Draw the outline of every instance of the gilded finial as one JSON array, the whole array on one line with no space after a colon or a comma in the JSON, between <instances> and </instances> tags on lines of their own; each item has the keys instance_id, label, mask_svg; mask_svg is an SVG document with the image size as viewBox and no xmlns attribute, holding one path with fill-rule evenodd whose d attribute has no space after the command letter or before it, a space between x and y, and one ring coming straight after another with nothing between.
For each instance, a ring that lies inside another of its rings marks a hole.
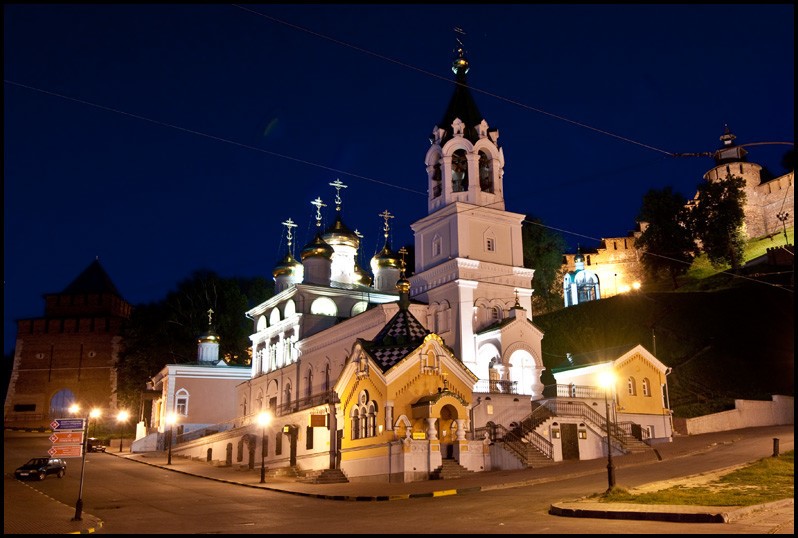
<instances>
[{"instance_id":1,"label":"gilded finial","mask_svg":"<svg viewBox=\"0 0 798 538\"><path fill-rule=\"evenodd\" d=\"M388 239L390 226L389 225L389 220L395 217L388 212L387 208L386 210L379 214L379 216L383 217L384 221L384 225L383 229L386 240Z\"/></svg>"},{"instance_id":2,"label":"gilded finial","mask_svg":"<svg viewBox=\"0 0 798 538\"><path fill-rule=\"evenodd\" d=\"M399 253L401 257L400 266L401 264L400 271L400 278L404 279L405 277L405 256L407 253L407 251L404 246L399 249L398 253Z\"/></svg>"},{"instance_id":3,"label":"gilded finial","mask_svg":"<svg viewBox=\"0 0 798 538\"><path fill-rule=\"evenodd\" d=\"M321 228L321 222L322 218L321 211L321 207L326 207L326 204L323 203L320 197L317 197L316 199L310 202L310 203L316 207L316 224L317 228Z\"/></svg>"},{"instance_id":4,"label":"gilded finial","mask_svg":"<svg viewBox=\"0 0 798 538\"><path fill-rule=\"evenodd\" d=\"M340 196L340 190L343 188L347 188L347 186L338 179L333 182L329 183L329 185L334 187L336 190L335 202L336 206L336 211L339 212L341 211L342 200Z\"/></svg>"},{"instance_id":5,"label":"gilded finial","mask_svg":"<svg viewBox=\"0 0 798 538\"><path fill-rule=\"evenodd\" d=\"M215 311L211 308L209 308L208 313L208 318L209 328L212 324L212 316L214 312Z\"/></svg>"},{"instance_id":6,"label":"gilded finial","mask_svg":"<svg viewBox=\"0 0 798 538\"><path fill-rule=\"evenodd\" d=\"M294 223L290 217L287 220L281 223L283 225L286 227L286 236L288 251L291 252L293 234L292 236L292 228L297 227L297 224Z\"/></svg>"}]
</instances>

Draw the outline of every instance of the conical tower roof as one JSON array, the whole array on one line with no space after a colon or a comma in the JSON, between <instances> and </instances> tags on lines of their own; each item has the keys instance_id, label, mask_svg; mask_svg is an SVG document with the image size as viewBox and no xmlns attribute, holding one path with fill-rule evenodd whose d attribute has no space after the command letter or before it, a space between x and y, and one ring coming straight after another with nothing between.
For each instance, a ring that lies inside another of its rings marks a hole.
<instances>
[{"instance_id":1,"label":"conical tower roof","mask_svg":"<svg viewBox=\"0 0 798 538\"><path fill-rule=\"evenodd\" d=\"M97 258L91 264L68 285L61 293L64 294L101 294L106 293L115 295L120 297L122 296Z\"/></svg>"},{"instance_id":2,"label":"conical tower roof","mask_svg":"<svg viewBox=\"0 0 798 538\"><path fill-rule=\"evenodd\" d=\"M464 48L458 39L458 45L455 58L452 65L452 70L456 76L456 86L447 108L438 126L446 131L440 143L442 145L453 137L452 124L458 118L465 124L464 137L473 143L479 141L479 134L475 127L481 123L484 118L479 110L468 86L466 75L469 70L469 63L465 56Z\"/></svg>"}]
</instances>

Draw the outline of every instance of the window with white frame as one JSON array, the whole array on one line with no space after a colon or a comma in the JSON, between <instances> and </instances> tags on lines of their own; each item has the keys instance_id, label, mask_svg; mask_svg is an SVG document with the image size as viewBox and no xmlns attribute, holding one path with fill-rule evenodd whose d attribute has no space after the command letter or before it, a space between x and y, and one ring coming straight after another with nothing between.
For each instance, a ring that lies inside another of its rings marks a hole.
<instances>
[{"instance_id":1,"label":"window with white frame","mask_svg":"<svg viewBox=\"0 0 798 538\"><path fill-rule=\"evenodd\" d=\"M647 377L642 380L642 388L643 396L645 397L649 397L651 396L650 383Z\"/></svg>"},{"instance_id":2,"label":"window with white frame","mask_svg":"<svg viewBox=\"0 0 798 538\"><path fill-rule=\"evenodd\" d=\"M175 412L182 416L187 416L188 414L189 393L184 389L180 389L175 396Z\"/></svg>"},{"instance_id":3,"label":"window with white frame","mask_svg":"<svg viewBox=\"0 0 798 538\"><path fill-rule=\"evenodd\" d=\"M629 395L634 396L636 395L636 382L634 378L635 377L630 376L627 381L627 391Z\"/></svg>"},{"instance_id":4,"label":"window with white frame","mask_svg":"<svg viewBox=\"0 0 798 538\"><path fill-rule=\"evenodd\" d=\"M377 424L377 416L379 411L377 403L370 399L368 391L364 390L359 394L358 403L352 409L350 413L351 431L352 439L359 439L377 436L378 431Z\"/></svg>"},{"instance_id":5,"label":"window with white frame","mask_svg":"<svg viewBox=\"0 0 798 538\"><path fill-rule=\"evenodd\" d=\"M330 316L337 316L337 307L334 301L327 297L320 297L315 299L311 305L311 314Z\"/></svg>"},{"instance_id":6,"label":"window with white frame","mask_svg":"<svg viewBox=\"0 0 798 538\"><path fill-rule=\"evenodd\" d=\"M442 253L442 240L440 236L437 235L432 238L432 257L439 257Z\"/></svg>"}]
</instances>

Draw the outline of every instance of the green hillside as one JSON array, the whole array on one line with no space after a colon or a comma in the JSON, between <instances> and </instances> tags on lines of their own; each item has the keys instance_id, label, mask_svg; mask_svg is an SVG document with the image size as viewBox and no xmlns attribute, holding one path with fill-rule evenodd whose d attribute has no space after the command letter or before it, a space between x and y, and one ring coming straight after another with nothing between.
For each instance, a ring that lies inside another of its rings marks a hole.
<instances>
[{"instance_id":1,"label":"green hillside","mask_svg":"<svg viewBox=\"0 0 798 538\"><path fill-rule=\"evenodd\" d=\"M542 344L544 365L548 368L563 366L566 355L611 348L628 344L641 344L655 354L672 372L668 378L669 392L675 417L692 417L731 408L735 398L770 400L771 394L794 395L794 311L793 288L739 277L734 279L724 276L717 282L714 291L636 292L574 306L534 317L534 321L545 333ZM548 369L542 377L546 385L555 383Z\"/></svg>"}]
</instances>

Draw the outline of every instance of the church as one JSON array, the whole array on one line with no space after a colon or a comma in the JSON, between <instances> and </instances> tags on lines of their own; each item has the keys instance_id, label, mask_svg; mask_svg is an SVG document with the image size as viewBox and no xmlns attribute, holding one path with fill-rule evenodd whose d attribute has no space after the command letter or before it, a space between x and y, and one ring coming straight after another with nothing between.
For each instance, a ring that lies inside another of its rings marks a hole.
<instances>
[{"instance_id":1,"label":"church","mask_svg":"<svg viewBox=\"0 0 798 538\"><path fill-rule=\"evenodd\" d=\"M504 155L497 130L480 113L466 82L470 65L460 45L451 67L457 81L450 102L430 135L426 153L427 215L411 225L414 234L415 272L407 277L404 249L395 250L390 241L390 213L383 211L385 246L370 259L371 276L359 266L360 236L345 224L344 183L334 180L334 220L324 227L321 209L329 205L319 198L309 201L316 209L314 238L295 253L292 218L284 221L287 252L274 268L275 295L245 313L253 324L251 377L235 387L235 420L226 427L192 431L173 446L175 457L190 457L215 464L288 469L307 477L327 475L328 480L414 481L445 477L445 469L473 472L547 464L563 457L551 441L553 414L543 393L542 331L533 323L531 308L533 269L523 267L521 228L525 215L504 208ZM585 425L585 420L576 420L587 433L568 442L595 445L589 453L601 452L603 420ZM655 406L657 415L671 417L663 405ZM669 430L658 433L667 441Z\"/></svg>"}]
</instances>

